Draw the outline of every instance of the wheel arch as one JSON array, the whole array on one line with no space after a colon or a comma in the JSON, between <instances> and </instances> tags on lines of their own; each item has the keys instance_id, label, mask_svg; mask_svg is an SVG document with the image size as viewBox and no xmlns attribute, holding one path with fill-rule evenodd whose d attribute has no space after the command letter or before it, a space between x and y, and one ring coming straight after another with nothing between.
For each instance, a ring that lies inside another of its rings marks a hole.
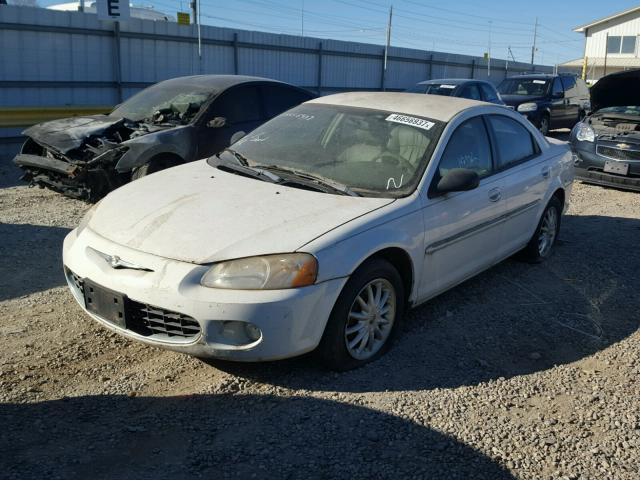
<instances>
[{"instance_id":1,"label":"wheel arch","mask_svg":"<svg viewBox=\"0 0 640 480\"><path fill-rule=\"evenodd\" d=\"M398 247L386 247L371 254L359 264L356 270L368 261L377 258L386 260L397 269L403 281L404 291L404 299L407 306L409 305L414 285L415 273L414 264L408 252L402 248Z\"/></svg>"}]
</instances>

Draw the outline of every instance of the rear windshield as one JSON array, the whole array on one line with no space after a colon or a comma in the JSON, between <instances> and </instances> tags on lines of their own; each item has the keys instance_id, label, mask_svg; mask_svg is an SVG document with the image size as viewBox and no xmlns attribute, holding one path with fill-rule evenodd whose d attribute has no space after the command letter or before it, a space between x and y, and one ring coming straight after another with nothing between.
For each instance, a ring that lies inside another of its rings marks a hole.
<instances>
[{"instance_id":1,"label":"rear windshield","mask_svg":"<svg viewBox=\"0 0 640 480\"><path fill-rule=\"evenodd\" d=\"M438 95L447 96L451 96L457 85L451 84L444 83L440 84L419 84L406 91L416 93L422 93Z\"/></svg>"},{"instance_id":2,"label":"rear windshield","mask_svg":"<svg viewBox=\"0 0 640 480\"><path fill-rule=\"evenodd\" d=\"M524 79L506 79L501 82L497 89L501 95L512 95L535 96L543 96L547 94L550 82L548 79L533 79L528 78Z\"/></svg>"}]
</instances>

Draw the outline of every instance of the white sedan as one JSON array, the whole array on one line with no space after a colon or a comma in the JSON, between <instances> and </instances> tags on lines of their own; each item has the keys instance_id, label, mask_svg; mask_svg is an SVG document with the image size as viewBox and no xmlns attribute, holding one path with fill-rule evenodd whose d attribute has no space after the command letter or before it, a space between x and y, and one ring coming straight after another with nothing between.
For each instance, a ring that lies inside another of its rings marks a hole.
<instances>
[{"instance_id":1,"label":"white sedan","mask_svg":"<svg viewBox=\"0 0 640 480\"><path fill-rule=\"evenodd\" d=\"M315 99L274 118L215 157L162 171L117 189L90 210L79 226L65 238L63 255L66 276L73 295L85 311L104 326L123 335L148 344L198 356L243 361L272 360L295 356L314 350L330 368L353 369L385 353L406 310L428 300L519 251L532 262L548 258L559 232L561 215L568 202L574 173L568 146L545 138L522 116L503 107L462 99L402 93L346 93Z\"/></svg>"}]
</instances>

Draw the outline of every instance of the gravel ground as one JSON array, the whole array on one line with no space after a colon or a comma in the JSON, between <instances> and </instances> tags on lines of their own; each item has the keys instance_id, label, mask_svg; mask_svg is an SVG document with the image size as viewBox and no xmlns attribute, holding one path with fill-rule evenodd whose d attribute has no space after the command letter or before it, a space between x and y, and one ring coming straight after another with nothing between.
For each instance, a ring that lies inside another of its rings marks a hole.
<instances>
[{"instance_id":1,"label":"gravel ground","mask_svg":"<svg viewBox=\"0 0 640 480\"><path fill-rule=\"evenodd\" d=\"M266 478L629 479L640 479L640 297L640 195L576 183L570 209L563 221L561 240L553 257L546 264L533 266L509 260L409 313L397 344L383 359L359 370L336 375L318 368L312 356L267 364L239 365L199 360L133 343L101 328L81 312L64 286L59 249L64 235L77 224L88 205L49 192L17 185L13 168L0 166L0 376L0 477L10 479L41 478Z\"/></svg>"}]
</instances>

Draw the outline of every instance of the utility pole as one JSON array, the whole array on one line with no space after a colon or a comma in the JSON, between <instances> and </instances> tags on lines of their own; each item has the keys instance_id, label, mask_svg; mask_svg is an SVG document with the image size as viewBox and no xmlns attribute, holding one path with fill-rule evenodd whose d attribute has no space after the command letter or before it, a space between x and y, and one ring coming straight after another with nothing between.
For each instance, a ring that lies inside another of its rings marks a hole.
<instances>
[{"instance_id":1,"label":"utility pole","mask_svg":"<svg viewBox=\"0 0 640 480\"><path fill-rule=\"evenodd\" d=\"M83 12L85 11L85 0L80 0L79 5L78 11ZM0 1L0 4L4 2ZM6 2L5 3L6 5Z\"/></svg>"},{"instance_id":2,"label":"utility pole","mask_svg":"<svg viewBox=\"0 0 640 480\"><path fill-rule=\"evenodd\" d=\"M538 21L538 17L536 17L534 29L534 33L532 49L531 58L531 64L533 67L534 63L534 60L536 48L537 34Z\"/></svg>"},{"instance_id":3,"label":"utility pole","mask_svg":"<svg viewBox=\"0 0 640 480\"><path fill-rule=\"evenodd\" d=\"M302 0L301 19L301 36L304 36L304 0Z\"/></svg>"},{"instance_id":4,"label":"utility pole","mask_svg":"<svg viewBox=\"0 0 640 480\"><path fill-rule=\"evenodd\" d=\"M193 22L197 27L198 49L198 73L202 74L202 59L201 36L200 13L200 0L191 0L190 4L192 12L193 18Z\"/></svg>"},{"instance_id":5,"label":"utility pole","mask_svg":"<svg viewBox=\"0 0 640 480\"><path fill-rule=\"evenodd\" d=\"M391 5L390 8L388 22L386 36L386 41L384 53L383 76L383 90L385 90L385 82L387 66L388 53L390 45L391 36L392 16L393 8Z\"/></svg>"},{"instance_id":6,"label":"utility pole","mask_svg":"<svg viewBox=\"0 0 640 480\"><path fill-rule=\"evenodd\" d=\"M491 74L491 34L492 22L490 19L489 24L489 28L488 49L488 56L487 61L488 59L487 66L487 76L489 77Z\"/></svg>"}]
</instances>

